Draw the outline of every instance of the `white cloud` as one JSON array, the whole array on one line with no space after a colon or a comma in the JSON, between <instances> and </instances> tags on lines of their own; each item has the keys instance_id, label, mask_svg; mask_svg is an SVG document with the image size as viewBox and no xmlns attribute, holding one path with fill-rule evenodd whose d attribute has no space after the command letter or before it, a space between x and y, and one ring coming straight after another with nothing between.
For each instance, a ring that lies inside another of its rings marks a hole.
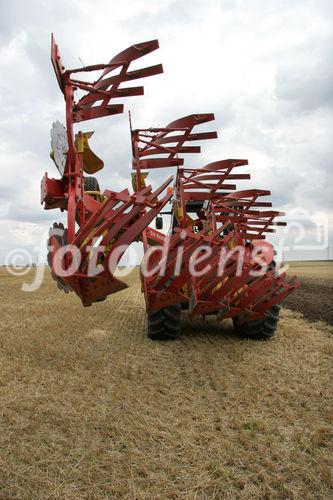
<instances>
[{"instance_id":1,"label":"white cloud","mask_svg":"<svg viewBox=\"0 0 333 500\"><path fill-rule=\"evenodd\" d=\"M145 96L125 100L125 110L132 109L135 126L162 126L177 117L195 112L215 112L219 139L203 145L201 157L189 157L189 164L201 165L219 159L230 157L249 158L252 177L251 186L271 189L278 208L302 207L314 213L320 211L331 212L332 187L332 83L333 75L330 57L332 50L332 2L320 0L275 1L271 0L183 1L148 2L141 0L108 1L102 0L93 5L87 0L49 2L33 0L27 4L14 0L0 6L0 71L3 76L0 83L0 140L1 188L0 215L5 233L1 238L1 259L5 250L17 245L17 231L10 228L25 225L28 234L31 223L46 229L52 220L62 220L56 211L44 212L39 204L39 182L45 170L56 177L56 171L49 157L49 129L55 118L64 121L64 103L56 82L49 59L50 32L54 30L66 67L80 66L79 57L87 64L107 61L115 54L134 43L155 38L159 38L161 49L145 58L145 65L163 62L165 74L144 80ZM105 161L105 168L100 177L103 188L120 189L130 185L130 144L126 114L83 124L83 130L97 130L91 142L93 148ZM21 244L31 247L30 243L23 237ZM169 171L154 176L158 179Z\"/></svg>"}]
</instances>

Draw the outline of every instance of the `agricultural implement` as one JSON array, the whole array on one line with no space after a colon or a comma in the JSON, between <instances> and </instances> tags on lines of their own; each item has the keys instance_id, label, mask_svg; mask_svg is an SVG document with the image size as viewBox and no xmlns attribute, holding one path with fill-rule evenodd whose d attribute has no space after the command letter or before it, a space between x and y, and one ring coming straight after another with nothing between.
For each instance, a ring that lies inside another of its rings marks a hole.
<instances>
[{"instance_id":1,"label":"agricultural implement","mask_svg":"<svg viewBox=\"0 0 333 500\"><path fill-rule=\"evenodd\" d=\"M184 155L201 152L200 141L218 138L215 131L197 131L198 127L214 120L214 114L194 114L177 119L163 128L133 129L130 118L130 130L132 146L132 191L101 190L94 174L103 168L103 161L90 149L89 140L93 132L74 132L74 124L123 112L123 104L112 104L113 99L143 95L143 86L122 87L123 83L163 73L161 64L134 70L130 69L131 63L159 48L157 40L136 44L117 55L110 62L68 70L63 66L56 41L51 37L51 59L60 89L64 96L66 108L66 128L59 121L53 124L51 132L52 157L61 177L56 179L44 175L41 188L41 198L46 210L57 208L67 212L67 227L57 222L49 231L48 261L59 288L66 292L74 291L87 306L125 288L126 284L116 277L117 266L126 250L133 242L143 242L144 256L140 272L148 318L148 337L152 339L170 339L180 336L181 310L187 310L190 316L214 314L218 319L231 318L240 335L264 340L274 335L277 325L281 300L300 285L295 276L288 278L276 268L273 248L264 237L286 223L277 219L285 214L271 209L267 190L237 190L235 182L251 177L240 169L249 163L242 159L221 160L196 168L184 166ZM148 172L171 167L177 171L154 190L147 182ZM78 78L77 73L102 72L96 81ZM171 220L168 234L162 232L163 216L169 216ZM154 219L156 228L150 227Z\"/></svg>"}]
</instances>

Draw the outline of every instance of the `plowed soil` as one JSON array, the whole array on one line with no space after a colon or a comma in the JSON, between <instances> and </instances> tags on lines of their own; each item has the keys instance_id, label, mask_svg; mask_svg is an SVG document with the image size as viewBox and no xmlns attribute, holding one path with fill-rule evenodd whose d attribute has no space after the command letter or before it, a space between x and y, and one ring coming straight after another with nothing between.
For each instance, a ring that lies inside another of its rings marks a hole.
<instances>
[{"instance_id":1,"label":"plowed soil","mask_svg":"<svg viewBox=\"0 0 333 500\"><path fill-rule=\"evenodd\" d=\"M284 302L283 306L302 313L304 317L311 321L324 321L333 326L333 281L320 278L307 278L300 276L299 279L301 282L302 286L293 293L288 296Z\"/></svg>"},{"instance_id":2,"label":"plowed soil","mask_svg":"<svg viewBox=\"0 0 333 500\"><path fill-rule=\"evenodd\" d=\"M306 264L300 263L292 263L289 272L297 274L298 278L301 282L302 286L293 293L288 296L283 303L284 307L300 312L306 318L311 321L324 321L333 326L333 263L315 262L310 262Z\"/></svg>"}]
</instances>

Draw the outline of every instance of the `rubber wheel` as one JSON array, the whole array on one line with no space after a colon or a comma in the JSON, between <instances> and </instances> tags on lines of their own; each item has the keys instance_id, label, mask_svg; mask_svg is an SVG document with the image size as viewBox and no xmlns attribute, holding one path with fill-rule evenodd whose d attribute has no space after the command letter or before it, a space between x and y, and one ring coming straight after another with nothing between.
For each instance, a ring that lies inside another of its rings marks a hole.
<instances>
[{"instance_id":1,"label":"rubber wheel","mask_svg":"<svg viewBox=\"0 0 333 500\"><path fill-rule=\"evenodd\" d=\"M50 240L51 236L55 236L58 241L60 246L63 247L68 244L68 234L67 230L62 223L54 223L52 227L49 229L49 233L48 248L50 245ZM52 272L51 274L53 278L56 282L58 288L66 293L72 291L71 287L66 284L60 277L56 276ZM49 249L47 256L47 261L49 266L52 270L52 255Z\"/></svg>"},{"instance_id":2,"label":"rubber wheel","mask_svg":"<svg viewBox=\"0 0 333 500\"><path fill-rule=\"evenodd\" d=\"M67 229L65 229L63 224L61 223L54 223L52 227L49 230L49 234L48 247L50 244L50 240L51 236L55 236L56 238L59 242L60 246L64 246L68 244L68 240ZM47 256L47 260L48 264L52 269L52 260L51 251L49 249Z\"/></svg>"},{"instance_id":3,"label":"rubber wheel","mask_svg":"<svg viewBox=\"0 0 333 500\"><path fill-rule=\"evenodd\" d=\"M155 226L157 230L162 230L163 228L163 218L161 216L157 216L155 222Z\"/></svg>"},{"instance_id":4,"label":"rubber wheel","mask_svg":"<svg viewBox=\"0 0 333 500\"><path fill-rule=\"evenodd\" d=\"M276 304L269 309L266 313L266 316L262 318L238 325L238 318L233 318L233 322L237 333L242 337L255 340L268 340L272 338L275 334L277 329L279 318L280 306Z\"/></svg>"},{"instance_id":5,"label":"rubber wheel","mask_svg":"<svg viewBox=\"0 0 333 500\"><path fill-rule=\"evenodd\" d=\"M179 337L181 332L181 308L180 304L166 307L154 313L148 315L148 330L147 335L149 339L154 340L171 340L175 339Z\"/></svg>"},{"instance_id":6,"label":"rubber wheel","mask_svg":"<svg viewBox=\"0 0 333 500\"><path fill-rule=\"evenodd\" d=\"M100 191L99 183L98 182L97 178L91 176L89 177L84 177L84 191Z\"/></svg>"}]
</instances>

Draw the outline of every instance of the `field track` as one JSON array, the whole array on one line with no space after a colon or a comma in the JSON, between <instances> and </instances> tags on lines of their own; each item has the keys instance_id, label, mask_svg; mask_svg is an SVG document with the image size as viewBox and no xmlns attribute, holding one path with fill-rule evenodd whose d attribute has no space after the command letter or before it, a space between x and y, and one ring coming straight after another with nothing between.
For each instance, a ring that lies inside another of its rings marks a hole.
<instances>
[{"instance_id":1,"label":"field track","mask_svg":"<svg viewBox=\"0 0 333 500\"><path fill-rule=\"evenodd\" d=\"M333 491L332 468L332 380L333 328L326 323L306 319L298 312L283 308L278 335L273 341L261 343L236 338L229 323L217 324L214 319L189 321L183 318L183 336L178 341L154 343L147 339L144 305L136 270L129 277L129 288L89 308L83 308L76 297L59 292L48 273L41 289L33 293L20 291L21 282L30 279L10 276L6 269L0 269L0 294L2 309L0 340L0 399L1 409L0 432L0 498L58 499L178 499L267 498L290 499L331 498Z\"/></svg>"}]
</instances>

